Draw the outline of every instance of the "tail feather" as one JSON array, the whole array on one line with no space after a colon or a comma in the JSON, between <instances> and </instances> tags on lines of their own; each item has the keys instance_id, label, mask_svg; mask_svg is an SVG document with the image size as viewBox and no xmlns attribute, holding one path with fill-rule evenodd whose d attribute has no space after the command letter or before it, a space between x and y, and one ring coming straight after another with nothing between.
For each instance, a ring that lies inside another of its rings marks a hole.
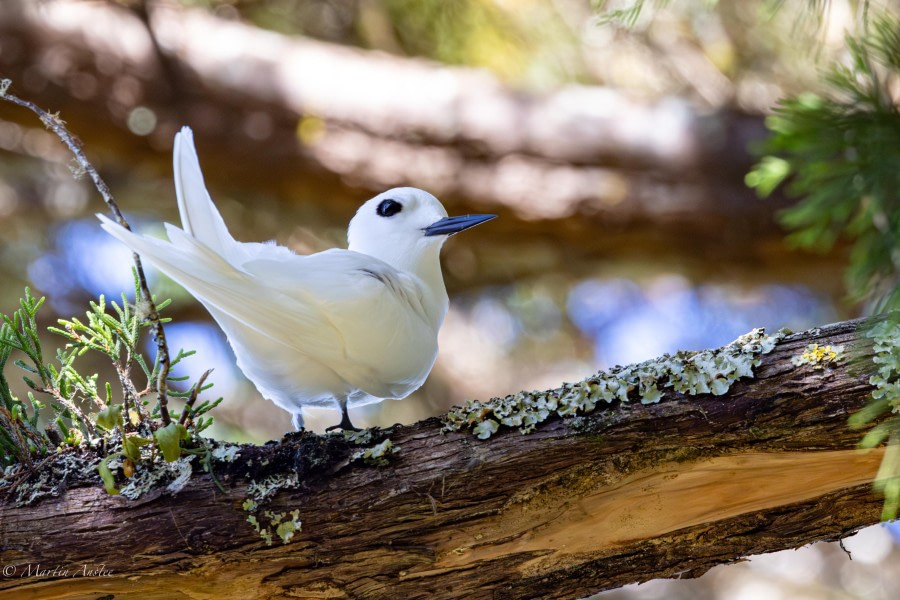
<instances>
[{"instance_id":1,"label":"tail feather","mask_svg":"<svg viewBox=\"0 0 900 600\"><path fill-rule=\"evenodd\" d=\"M173 160L177 200L183 229L188 233L230 262L236 258L237 243L228 231L223 219L213 203L206 188L193 140L193 135L190 127L183 127L175 138Z\"/></svg>"},{"instance_id":2,"label":"tail feather","mask_svg":"<svg viewBox=\"0 0 900 600\"><path fill-rule=\"evenodd\" d=\"M167 223L169 242L129 231L104 216L98 214L104 229L186 289L206 306L216 309L234 321L254 330L269 339L277 340L305 355L325 358L344 355L341 337L326 315L313 302L303 301L309 297L289 298L263 284L187 233Z\"/></svg>"}]
</instances>

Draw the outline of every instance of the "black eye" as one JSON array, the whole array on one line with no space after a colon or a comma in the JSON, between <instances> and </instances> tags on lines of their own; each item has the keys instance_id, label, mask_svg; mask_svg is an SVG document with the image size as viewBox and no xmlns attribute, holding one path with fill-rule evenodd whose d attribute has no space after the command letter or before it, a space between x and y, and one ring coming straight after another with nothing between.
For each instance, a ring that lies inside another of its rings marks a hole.
<instances>
[{"instance_id":1,"label":"black eye","mask_svg":"<svg viewBox=\"0 0 900 600\"><path fill-rule=\"evenodd\" d=\"M392 199L386 199L379 204L376 211L379 216L386 217L390 217L402 211L402 204Z\"/></svg>"}]
</instances>

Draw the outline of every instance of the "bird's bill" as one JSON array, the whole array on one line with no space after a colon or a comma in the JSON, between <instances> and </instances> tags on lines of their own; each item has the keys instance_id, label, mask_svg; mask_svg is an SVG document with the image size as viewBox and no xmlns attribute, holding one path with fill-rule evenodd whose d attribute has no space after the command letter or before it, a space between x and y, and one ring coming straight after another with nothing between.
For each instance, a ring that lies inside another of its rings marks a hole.
<instances>
[{"instance_id":1,"label":"bird's bill","mask_svg":"<svg viewBox=\"0 0 900 600\"><path fill-rule=\"evenodd\" d=\"M478 214L444 218L423 229L425 236L446 235L452 235L480 224L495 218L498 215L488 214Z\"/></svg>"}]
</instances>

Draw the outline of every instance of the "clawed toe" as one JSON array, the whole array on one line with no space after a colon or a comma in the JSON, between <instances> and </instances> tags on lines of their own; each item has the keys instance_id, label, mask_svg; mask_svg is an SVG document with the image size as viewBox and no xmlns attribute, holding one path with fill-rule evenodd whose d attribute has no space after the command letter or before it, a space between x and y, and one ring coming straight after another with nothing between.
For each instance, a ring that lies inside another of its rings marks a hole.
<instances>
[{"instance_id":1,"label":"clawed toe","mask_svg":"<svg viewBox=\"0 0 900 600\"><path fill-rule=\"evenodd\" d=\"M345 431L352 431L357 432L362 431L362 429L354 426L350 420L348 413L345 410L342 415L342 419L340 423L326 428L325 431L328 432L338 429Z\"/></svg>"}]
</instances>

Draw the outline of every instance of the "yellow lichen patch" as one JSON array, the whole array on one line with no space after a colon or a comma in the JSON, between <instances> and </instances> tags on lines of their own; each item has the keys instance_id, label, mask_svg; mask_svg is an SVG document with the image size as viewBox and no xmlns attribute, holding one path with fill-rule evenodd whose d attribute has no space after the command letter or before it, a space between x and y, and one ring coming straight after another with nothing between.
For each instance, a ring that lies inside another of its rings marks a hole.
<instances>
[{"instance_id":1,"label":"yellow lichen patch","mask_svg":"<svg viewBox=\"0 0 900 600\"><path fill-rule=\"evenodd\" d=\"M802 354L792 358L792 362L794 366L809 365L814 369L822 369L827 365L838 361L842 357L844 346L832 346L830 345L820 346L816 343L808 345Z\"/></svg>"}]
</instances>

